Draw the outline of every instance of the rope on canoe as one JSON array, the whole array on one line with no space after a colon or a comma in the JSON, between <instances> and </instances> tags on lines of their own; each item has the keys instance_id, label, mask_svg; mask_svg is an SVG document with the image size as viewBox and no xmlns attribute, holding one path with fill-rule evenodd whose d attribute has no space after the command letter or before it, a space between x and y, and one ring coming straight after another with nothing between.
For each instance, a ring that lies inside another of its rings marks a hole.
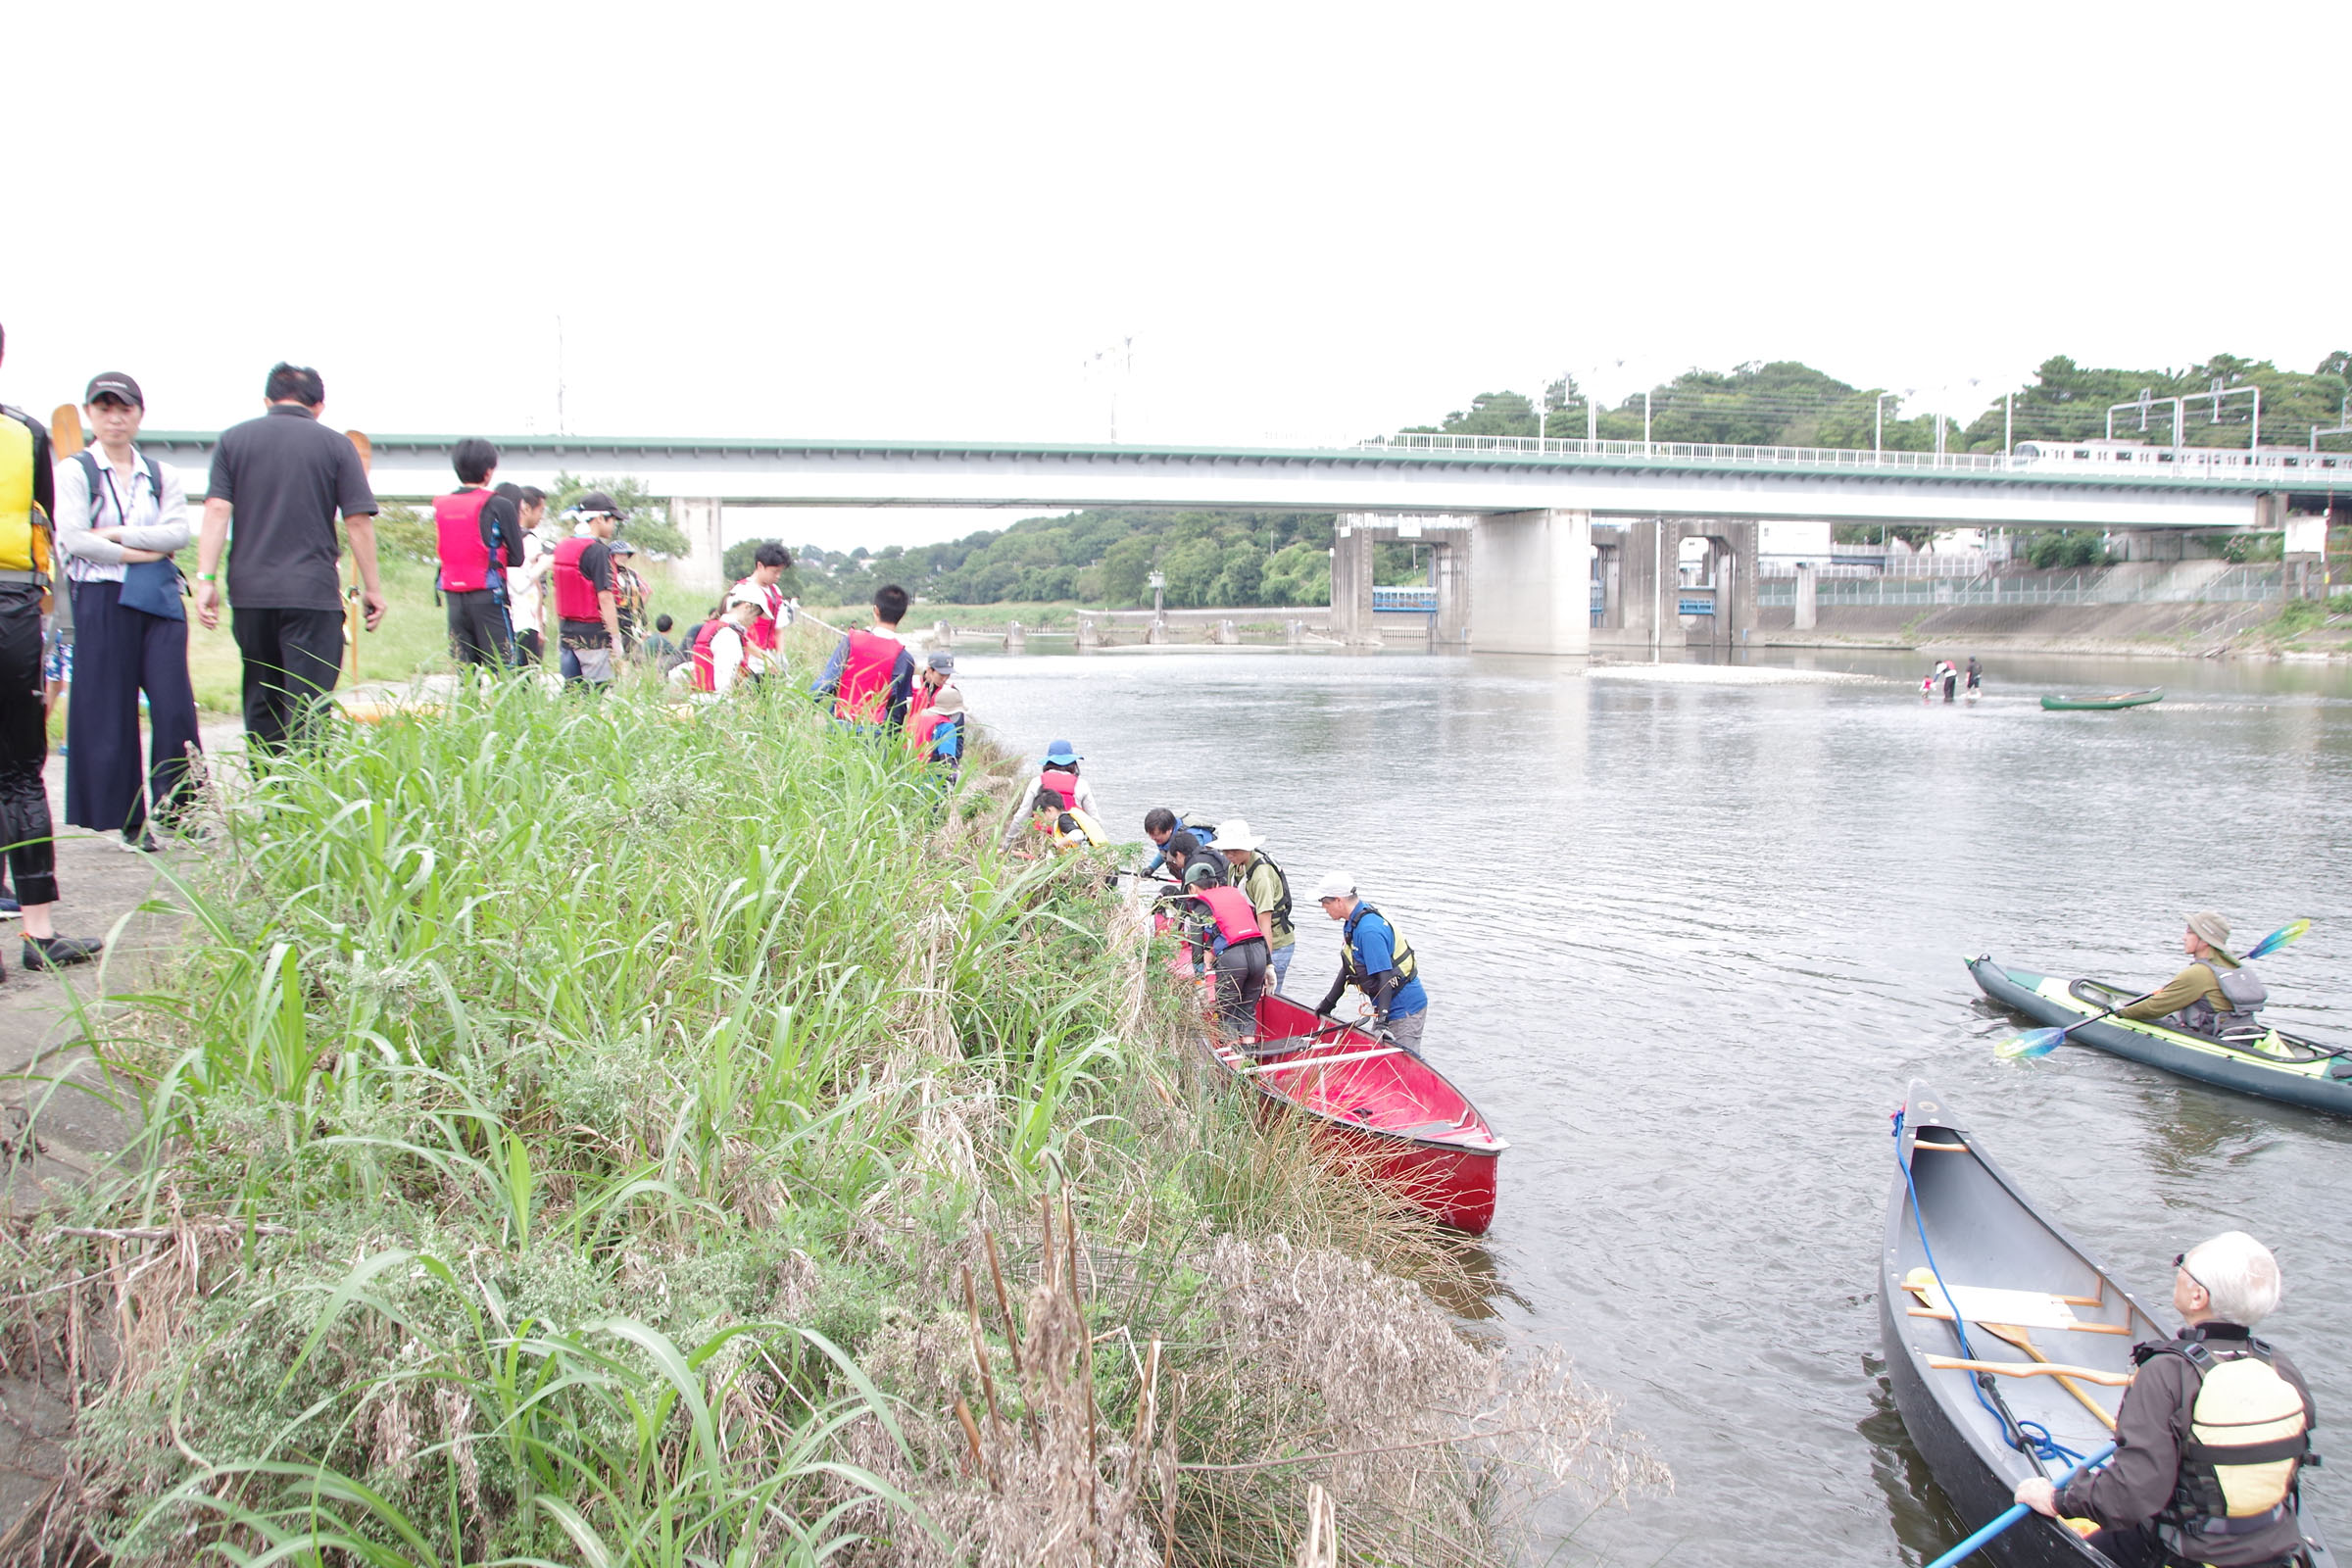
<instances>
[{"instance_id":1,"label":"rope on canoe","mask_svg":"<svg viewBox=\"0 0 2352 1568\"><path fill-rule=\"evenodd\" d=\"M2080 1463L2084 1456L2057 1442L2042 1423L2020 1419L2007 1409L2005 1400L1994 1400L1985 1390L1992 1374L1979 1372L1969 1382L1980 1405L1994 1419L2013 1446L2035 1459L2038 1468L2060 1459ZM1906 1183L1916 1231L1938 1290L1953 1315L1951 1320L1965 1360L1979 1359L1968 1339L1965 1320L1960 1313L1956 1298L1946 1286L1924 1228L1924 1217L1910 1164L1902 1156L1900 1138L1904 1123L1904 1110L1898 1107L1891 1115L1895 1156Z\"/></svg>"}]
</instances>

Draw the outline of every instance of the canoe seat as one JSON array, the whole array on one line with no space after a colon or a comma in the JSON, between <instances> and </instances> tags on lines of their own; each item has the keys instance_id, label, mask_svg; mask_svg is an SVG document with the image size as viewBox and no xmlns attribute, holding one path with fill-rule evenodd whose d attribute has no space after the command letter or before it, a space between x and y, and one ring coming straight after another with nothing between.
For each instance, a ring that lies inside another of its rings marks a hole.
<instances>
[{"instance_id":1,"label":"canoe seat","mask_svg":"<svg viewBox=\"0 0 2352 1568\"><path fill-rule=\"evenodd\" d=\"M1465 1130L1463 1123L1457 1119L1446 1119L1398 1129L1382 1129L1402 1136L1417 1138L1436 1138Z\"/></svg>"}]
</instances>

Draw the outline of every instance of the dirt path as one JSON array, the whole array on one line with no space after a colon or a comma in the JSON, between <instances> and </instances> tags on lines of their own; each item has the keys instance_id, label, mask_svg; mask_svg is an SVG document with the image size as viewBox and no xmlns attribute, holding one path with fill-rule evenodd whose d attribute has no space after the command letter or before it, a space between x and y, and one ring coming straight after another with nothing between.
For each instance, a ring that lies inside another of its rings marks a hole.
<instances>
[{"instance_id":1,"label":"dirt path","mask_svg":"<svg viewBox=\"0 0 2352 1568\"><path fill-rule=\"evenodd\" d=\"M54 918L61 934L109 936L109 952L101 963L47 973L24 968L20 921L0 919L0 957L7 971L0 983L0 1153L6 1154L6 1202L17 1215L34 1213L56 1201L61 1190L85 1182L119 1154L134 1134L134 1121L116 1105L84 1039L86 1030L103 1033L106 1014L97 998L146 990L177 951L177 922L139 909L158 891L164 863L186 863L206 853L202 845L173 847L156 858L122 851L118 838L61 825L56 849L60 898ZM71 1429L73 1407L57 1394L63 1369L14 1366L0 1370L0 1559L15 1560L28 1544L14 1526L31 1523L26 1511L45 1501L62 1471L61 1438ZM202 726L203 743L211 754L242 749L241 725L222 720ZM52 754L46 774L54 813L63 800L65 760Z\"/></svg>"}]
</instances>

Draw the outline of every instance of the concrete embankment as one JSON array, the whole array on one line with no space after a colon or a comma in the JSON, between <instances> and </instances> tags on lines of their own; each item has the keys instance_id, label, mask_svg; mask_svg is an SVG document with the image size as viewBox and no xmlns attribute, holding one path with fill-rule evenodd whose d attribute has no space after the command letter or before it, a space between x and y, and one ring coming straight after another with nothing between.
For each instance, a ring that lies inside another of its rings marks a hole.
<instances>
[{"instance_id":1,"label":"concrete embankment","mask_svg":"<svg viewBox=\"0 0 2352 1568\"><path fill-rule=\"evenodd\" d=\"M2277 618L2276 603L2190 603L1908 607L1822 606L1815 628L1795 631L1788 609L1766 609L1756 640L1768 646L1854 646L1941 650L1961 645L2011 651L2193 658L2270 651L2269 640L2249 635Z\"/></svg>"}]
</instances>

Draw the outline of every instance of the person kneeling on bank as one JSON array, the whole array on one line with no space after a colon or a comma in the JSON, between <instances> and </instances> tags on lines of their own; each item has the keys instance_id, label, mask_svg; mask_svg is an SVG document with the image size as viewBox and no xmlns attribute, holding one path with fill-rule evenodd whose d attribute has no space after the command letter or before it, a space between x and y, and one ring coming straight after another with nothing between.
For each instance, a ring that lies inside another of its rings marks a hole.
<instances>
[{"instance_id":1,"label":"person kneeling on bank","mask_svg":"<svg viewBox=\"0 0 2352 1568\"><path fill-rule=\"evenodd\" d=\"M2117 1413L2117 1453L2105 1468L2079 1476L2060 1489L2039 1476L2018 1484L2013 1500L2052 1518L2087 1518L2100 1526L2088 1544L2121 1568L2169 1568L2178 1563L2217 1568L2281 1568L2306 1561L2299 1510L2299 1470L2308 1457L2317 1409L2302 1376L2285 1357L2250 1332L2279 1301L2283 1280L2274 1255L2250 1235L2230 1230L2177 1257L2173 1300L2185 1325L2173 1339L2134 1347L2136 1368Z\"/></svg>"},{"instance_id":2,"label":"person kneeling on bank","mask_svg":"<svg viewBox=\"0 0 2352 1568\"><path fill-rule=\"evenodd\" d=\"M1343 923L1342 968L1316 1012L1329 1017L1348 988L1355 988L1370 1004L1371 1022L1406 1053L1419 1055L1429 1003L1426 992L1418 978L1416 958L1408 944L1380 910L1359 899L1353 878L1343 871L1327 875L1316 888L1317 900L1327 916Z\"/></svg>"}]
</instances>

